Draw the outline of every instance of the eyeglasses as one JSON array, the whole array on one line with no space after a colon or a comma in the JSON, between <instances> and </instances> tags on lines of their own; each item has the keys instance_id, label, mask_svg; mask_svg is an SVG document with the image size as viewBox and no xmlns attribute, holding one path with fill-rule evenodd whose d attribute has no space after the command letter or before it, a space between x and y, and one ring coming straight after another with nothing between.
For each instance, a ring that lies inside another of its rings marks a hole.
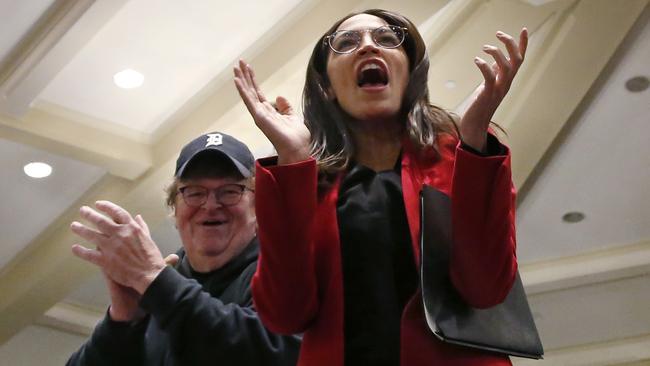
<instances>
[{"instance_id":1,"label":"eyeglasses","mask_svg":"<svg viewBox=\"0 0 650 366\"><path fill-rule=\"evenodd\" d=\"M324 38L324 42L328 44L333 51L340 54L345 54L350 53L359 48L362 38L362 33L370 32L372 40L377 46L390 49L399 47L403 43L406 34L407 28L393 25L386 25L374 29L360 30L339 30Z\"/></svg>"},{"instance_id":2,"label":"eyeglasses","mask_svg":"<svg viewBox=\"0 0 650 366\"><path fill-rule=\"evenodd\" d=\"M183 199L188 206L195 207L199 207L207 202L210 192L213 191L217 202L224 206L230 206L235 205L240 202L244 191L247 190L254 192L254 190L249 188L242 184L227 184L214 189L209 189L205 187L196 185L189 185L178 189L178 192L182 195Z\"/></svg>"}]
</instances>

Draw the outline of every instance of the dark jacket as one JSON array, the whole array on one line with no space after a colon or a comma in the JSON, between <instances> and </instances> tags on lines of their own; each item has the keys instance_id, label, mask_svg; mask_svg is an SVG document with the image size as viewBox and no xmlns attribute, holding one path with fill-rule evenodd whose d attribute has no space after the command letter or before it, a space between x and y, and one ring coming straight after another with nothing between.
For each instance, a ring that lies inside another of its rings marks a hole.
<instances>
[{"instance_id":1,"label":"dark jacket","mask_svg":"<svg viewBox=\"0 0 650 366\"><path fill-rule=\"evenodd\" d=\"M176 269L166 267L144 293L140 305L149 315L141 321L135 324L112 321L107 315L97 326L90 339L70 359L66 365L185 365L270 365L287 366L296 364L300 341L298 336L282 336L271 333L265 329L252 305L250 282L257 266L258 242L255 238L242 253L223 267L208 274L193 273L183 252L178 253L182 256Z\"/></svg>"}]
</instances>

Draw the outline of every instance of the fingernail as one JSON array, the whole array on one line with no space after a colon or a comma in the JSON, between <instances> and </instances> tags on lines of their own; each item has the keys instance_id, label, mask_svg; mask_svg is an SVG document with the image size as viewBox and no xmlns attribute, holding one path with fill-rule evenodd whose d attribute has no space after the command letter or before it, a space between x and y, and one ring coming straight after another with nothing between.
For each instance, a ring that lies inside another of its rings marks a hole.
<instances>
[{"instance_id":1,"label":"fingernail","mask_svg":"<svg viewBox=\"0 0 650 366\"><path fill-rule=\"evenodd\" d=\"M483 45L483 50L489 50L490 48L490 46L488 45Z\"/></svg>"}]
</instances>

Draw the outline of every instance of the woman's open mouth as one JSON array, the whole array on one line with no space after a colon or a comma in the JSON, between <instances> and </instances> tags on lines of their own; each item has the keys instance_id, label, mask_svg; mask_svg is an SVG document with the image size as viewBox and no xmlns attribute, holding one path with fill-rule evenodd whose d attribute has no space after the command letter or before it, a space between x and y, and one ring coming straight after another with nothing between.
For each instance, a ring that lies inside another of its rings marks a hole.
<instances>
[{"instance_id":1,"label":"woman's open mouth","mask_svg":"<svg viewBox=\"0 0 650 366\"><path fill-rule=\"evenodd\" d=\"M387 70L384 64L377 60L371 59L372 60L365 61L361 63L357 73L357 85L362 88L373 88L386 86L389 82Z\"/></svg>"}]
</instances>

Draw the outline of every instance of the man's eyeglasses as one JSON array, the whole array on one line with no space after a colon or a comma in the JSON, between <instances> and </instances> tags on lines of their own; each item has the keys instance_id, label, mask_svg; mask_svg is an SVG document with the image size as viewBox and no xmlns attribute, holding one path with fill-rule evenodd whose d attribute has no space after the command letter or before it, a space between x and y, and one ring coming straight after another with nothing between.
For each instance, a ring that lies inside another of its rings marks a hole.
<instances>
[{"instance_id":1,"label":"man's eyeglasses","mask_svg":"<svg viewBox=\"0 0 650 366\"><path fill-rule=\"evenodd\" d=\"M340 54L345 54L350 53L359 48L364 33L370 32L372 40L377 46L390 49L399 47L403 42L408 28L391 25L386 25L375 29L359 30L339 30L324 38L324 42L328 44L333 51Z\"/></svg>"},{"instance_id":2,"label":"man's eyeglasses","mask_svg":"<svg viewBox=\"0 0 650 366\"><path fill-rule=\"evenodd\" d=\"M224 206L231 206L239 203L245 190L249 190L254 193L254 190L249 188L242 184L227 184L214 189L209 189L205 187L196 185L189 185L178 189L184 200L187 205L193 207L199 207L206 203L209 197L210 191L213 191L217 202Z\"/></svg>"}]
</instances>

